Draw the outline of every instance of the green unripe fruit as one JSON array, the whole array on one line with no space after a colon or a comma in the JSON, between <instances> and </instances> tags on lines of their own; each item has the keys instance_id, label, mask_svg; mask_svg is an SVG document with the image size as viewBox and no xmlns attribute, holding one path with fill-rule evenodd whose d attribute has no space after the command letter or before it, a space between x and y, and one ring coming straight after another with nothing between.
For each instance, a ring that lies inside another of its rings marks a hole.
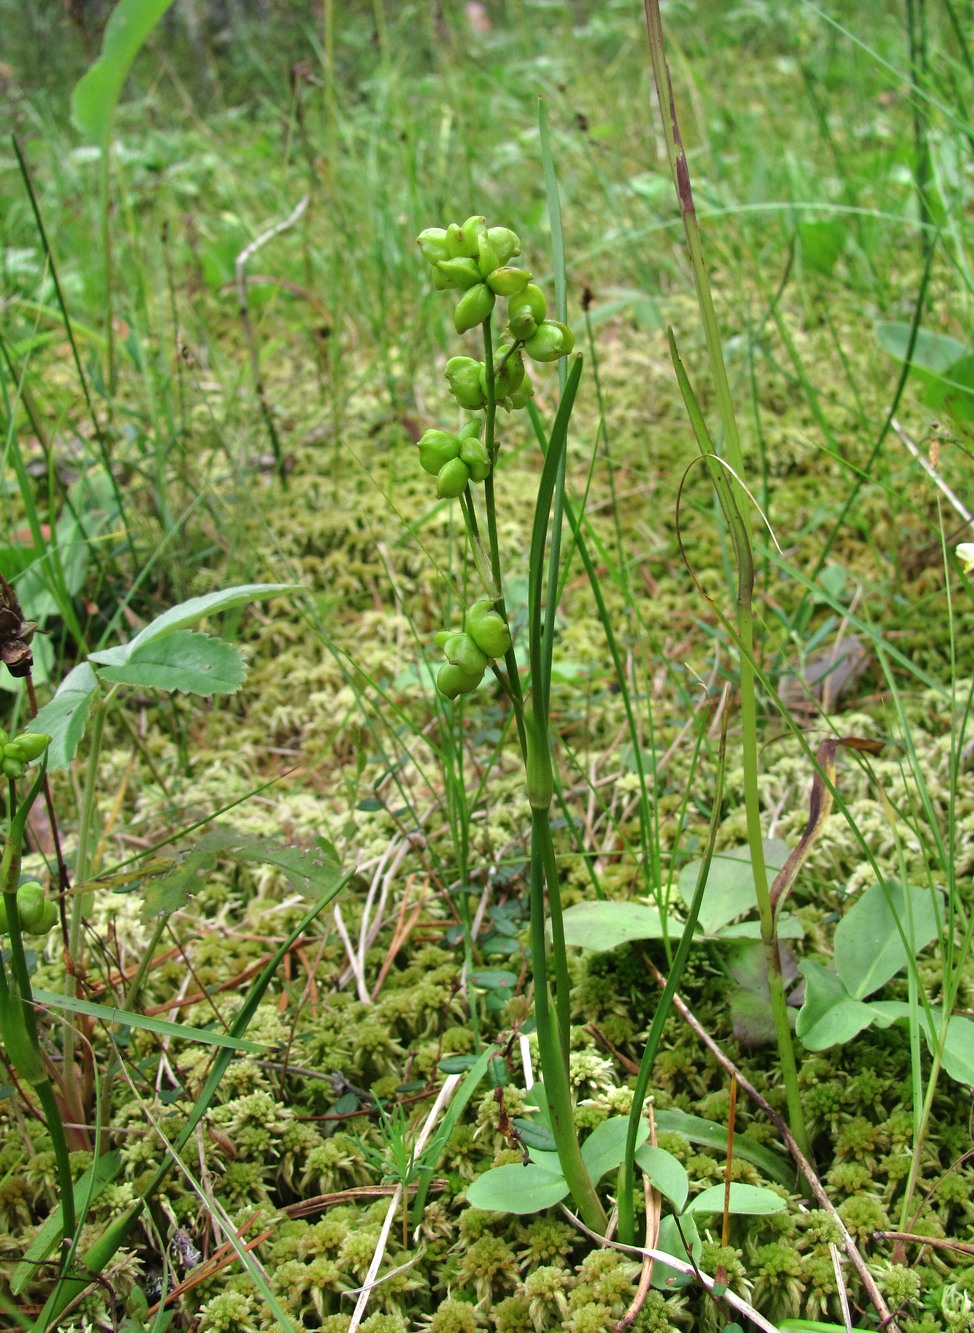
<instances>
[{"instance_id":1,"label":"green unripe fruit","mask_svg":"<svg viewBox=\"0 0 974 1333\"><path fill-rule=\"evenodd\" d=\"M477 263L478 269L483 279L501 266L496 252L490 244L487 232L485 231L478 236L478 250Z\"/></svg>"},{"instance_id":2,"label":"green unripe fruit","mask_svg":"<svg viewBox=\"0 0 974 1333\"><path fill-rule=\"evenodd\" d=\"M460 446L460 458L467 467L470 474L470 480L476 483L482 483L490 473L491 469L490 457L486 446L479 438L474 436L463 441Z\"/></svg>"},{"instance_id":3,"label":"green unripe fruit","mask_svg":"<svg viewBox=\"0 0 974 1333\"><path fill-rule=\"evenodd\" d=\"M460 668L471 676L476 675L479 681L487 667L487 655L477 644L468 632L458 632L451 635L443 647L444 655L451 664Z\"/></svg>"},{"instance_id":4,"label":"green unripe fruit","mask_svg":"<svg viewBox=\"0 0 974 1333\"><path fill-rule=\"evenodd\" d=\"M479 649L490 658L500 658L511 648L512 641L508 625L487 596L479 599L469 607L465 615L464 624L465 631L473 640Z\"/></svg>"},{"instance_id":5,"label":"green unripe fruit","mask_svg":"<svg viewBox=\"0 0 974 1333\"><path fill-rule=\"evenodd\" d=\"M486 222L484 216L476 215L468 218L460 228L462 249L458 253L476 259L479 255L479 238L487 233Z\"/></svg>"},{"instance_id":6,"label":"green unripe fruit","mask_svg":"<svg viewBox=\"0 0 974 1333\"><path fill-rule=\"evenodd\" d=\"M47 934L59 922L59 915L57 905L52 901L48 899L44 902L42 911L36 924L30 928L29 933L38 936Z\"/></svg>"},{"instance_id":7,"label":"green unripe fruit","mask_svg":"<svg viewBox=\"0 0 974 1333\"><path fill-rule=\"evenodd\" d=\"M520 239L516 233L507 227L492 227L487 230L487 238L498 260L500 266L507 265L511 259L521 253Z\"/></svg>"},{"instance_id":8,"label":"green unripe fruit","mask_svg":"<svg viewBox=\"0 0 974 1333\"><path fill-rule=\"evenodd\" d=\"M458 257L438 262L435 267L435 272L448 278L448 286L464 291L483 280L477 264L472 258Z\"/></svg>"},{"instance_id":9,"label":"green unripe fruit","mask_svg":"<svg viewBox=\"0 0 974 1333\"><path fill-rule=\"evenodd\" d=\"M432 429L425 432L418 442L420 465L427 473L436 476L445 465L460 455L460 441L458 437L442 430Z\"/></svg>"},{"instance_id":10,"label":"green unripe fruit","mask_svg":"<svg viewBox=\"0 0 974 1333\"><path fill-rule=\"evenodd\" d=\"M482 676L475 678L464 672L461 668L450 663L444 663L438 671L436 680L437 688L447 697L454 699L460 695L471 693L479 686Z\"/></svg>"},{"instance_id":11,"label":"green unripe fruit","mask_svg":"<svg viewBox=\"0 0 974 1333\"><path fill-rule=\"evenodd\" d=\"M440 498L454 499L460 496L466 488L470 478L470 472L466 465L460 458L456 457L444 465L437 474L436 494Z\"/></svg>"},{"instance_id":12,"label":"green unripe fruit","mask_svg":"<svg viewBox=\"0 0 974 1333\"><path fill-rule=\"evenodd\" d=\"M452 223L445 230L446 258L461 257L465 255L472 257L470 252L464 250L464 241L461 229L458 224Z\"/></svg>"},{"instance_id":13,"label":"green unripe fruit","mask_svg":"<svg viewBox=\"0 0 974 1333\"><path fill-rule=\"evenodd\" d=\"M485 283L480 282L466 290L454 310L454 320L457 333L461 334L483 323L491 314L495 301L495 295Z\"/></svg>"},{"instance_id":14,"label":"green unripe fruit","mask_svg":"<svg viewBox=\"0 0 974 1333\"><path fill-rule=\"evenodd\" d=\"M511 298L521 293L530 282L531 275L525 271L514 267L498 267L484 277L487 284L495 294L507 298Z\"/></svg>"},{"instance_id":15,"label":"green unripe fruit","mask_svg":"<svg viewBox=\"0 0 974 1333\"><path fill-rule=\"evenodd\" d=\"M482 423L478 420L473 420L465 423L460 429L458 433L458 439L462 442L474 436L479 437L482 426Z\"/></svg>"},{"instance_id":16,"label":"green unripe fruit","mask_svg":"<svg viewBox=\"0 0 974 1333\"><path fill-rule=\"evenodd\" d=\"M37 881L27 881L18 887L16 895L17 908L21 926L25 930L34 932L41 920L44 910L46 900L43 886Z\"/></svg>"},{"instance_id":17,"label":"green unripe fruit","mask_svg":"<svg viewBox=\"0 0 974 1333\"><path fill-rule=\"evenodd\" d=\"M467 410L476 411L482 409L486 404L486 396L480 381L481 362L465 356L457 356L449 359L446 365L446 375L451 391L459 405Z\"/></svg>"},{"instance_id":18,"label":"green unripe fruit","mask_svg":"<svg viewBox=\"0 0 974 1333\"><path fill-rule=\"evenodd\" d=\"M549 362L568 355L574 347L574 336L567 326L557 321L544 320L538 327L536 331L524 344L524 350L531 358L540 362Z\"/></svg>"},{"instance_id":19,"label":"green unripe fruit","mask_svg":"<svg viewBox=\"0 0 974 1333\"><path fill-rule=\"evenodd\" d=\"M451 630L442 630L436 632L434 636L434 644L438 647L442 649L452 636L459 631Z\"/></svg>"},{"instance_id":20,"label":"green unripe fruit","mask_svg":"<svg viewBox=\"0 0 974 1333\"><path fill-rule=\"evenodd\" d=\"M23 777L26 772L26 763L22 760L14 755L8 755L5 753L0 761L0 772L9 779L16 780ZM4 747L5 750L10 747Z\"/></svg>"},{"instance_id":21,"label":"green unripe fruit","mask_svg":"<svg viewBox=\"0 0 974 1333\"><path fill-rule=\"evenodd\" d=\"M19 751L19 757L27 762L31 762L41 756L47 749L51 742L51 736L42 733L24 732L19 735L13 743Z\"/></svg>"},{"instance_id":22,"label":"green unripe fruit","mask_svg":"<svg viewBox=\"0 0 974 1333\"><path fill-rule=\"evenodd\" d=\"M524 377L519 387L505 399L505 406L510 410L517 410L523 408L534 396L534 386L529 376L525 373Z\"/></svg>"},{"instance_id":23,"label":"green unripe fruit","mask_svg":"<svg viewBox=\"0 0 974 1333\"><path fill-rule=\"evenodd\" d=\"M417 242L423 256L429 264L433 265L449 257L446 230L441 228L427 228L418 235Z\"/></svg>"},{"instance_id":24,"label":"green unripe fruit","mask_svg":"<svg viewBox=\"0 0 974 1333\"><path fill-rule=\"evenodd\" d=\"M512 353L512 344L504 344L499 349L498 357L494 364L494 392L496 402L505 399L515 392L522 382L524 375L523 359L519 350ZM481 372L481 383L486 395L486 367Z\"/></svg>"},{"instance_id":25,"label":"green unripe fruit","mask_svg":"<svg viewBox=\"0 0 974 1333\"><path fill-rule=\"evenodd\" d=\"M521 340L531 337L545 318L547 311L546 299L542 290L532 283L528 283L520 293L508 301L508 318L510 330L515 339Z\"/></svg>"}]
</instances>

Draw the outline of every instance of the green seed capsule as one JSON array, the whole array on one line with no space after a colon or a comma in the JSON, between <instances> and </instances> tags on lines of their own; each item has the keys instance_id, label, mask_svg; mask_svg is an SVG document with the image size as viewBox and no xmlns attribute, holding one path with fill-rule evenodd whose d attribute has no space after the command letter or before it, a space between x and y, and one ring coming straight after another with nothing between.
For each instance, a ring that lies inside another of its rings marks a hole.
<instances>
[{"instance_id":1,"label":"green seed capsule","mask_svg":"<svg viewBox=\"0 0 974 1333\"><path fill-rule=\"evenodd\" d=\"M17 908L21 926L25 930L33 932L40 921L43 913L46 900L43 886L37 881L27 881L18 887L16 895Z\"/></svg>"},{"instance_id":2,"label":"green seed capsule","mask_svg":"<svg viewBox=\"0 0 974 1333\"><path fill-rule=\"evenodd\" d=\"M460 458L469 470L471 481L478 484L485 481L491 470L490 458L486 445L477 437L470 437L462 442L460 448Z\"/></svg>"},{"instance_id":3,"label":"green seed capsule","mask_svg":"<svg viewBox=\"0 0 974 1333\"><path fill-rule=\"evenodd\" d=\"M498 267L485 276L486 283L497 295L507 298L511 298L521 293L530 282L531 275L525 271L514 267Z\"/></svg>"},{"instance_id":4,"label":"green seed capsule","mask_svg":"<svg viewBox=\"0 0 974 1333\"><path fill-rule=\"evenodd\" d=\"M464 621L465 631L488 658L501 658L511 646L512 641L508 625L487 596L475 601L467 610Z\"/></svg>"},{"instance_id":5,"label":"green seed capsule","mask_svg":"<svg viewBox=\"0 0 974 1333\"><path fill-rule=\"evenodd\" d=\"M448 462L442 467L437 475L436 493L439 498L453 499L459 497L465 489L470 479L470 473L465 463L458 457Z\"/></svg>"},{"instance_id":6,"label":"green seed capsule","mask_svg":"<svg viewBox=\"0 0 974 1333\"><path fill-rule=\"evenodd\" d=\"M26 765L22 760L5 754L0 761L0 772L9 779L16 780L23 777L26 772Z\"/></svg>"},{"instance_id":7,"label":"green seed capsule","mask_svg":"<svg viewBox=\"0 0 974 1333\"><path fill-rule=\"evenodd\" d=\"M436 681L438 689L447 697L454 699L460 695L473 692L479 685L482 677L474 678L460 668L450 663L444 663L438 671Z\"/></svg>"},{"instance_id":8,"label":"green seed capsule","mask_svg":"<svg viewBox=\"0 0 974 1333\"><path fill-rule=\"evenodd\" d=\"M465 423L458 432L458 438L461 443L466 440L475 436L479 437L482 426L482 421L475 419Z\"/></svg>"},{"instance_id":9,"label":"green seed capsule","mask_svg":"<svg viewBox=\"0 0 974 1333\"><path fill-rule=\"evenodd\" d=\"M485 230L478 236L478 248L477 265L483 280L500 267L500 261L488 238L488 234Z\"/></svg>"},{"instance_id":10,"label":"green seed capsule","mask_svg":"<svg viewBox=\"0 0 974 1333\"><path fill-rule=\"evenodd\" d=\"M519 294L509 300L508 307L508 317L511 334L517 341L531 337L545 318L547 311L546 299L542 290L530 282Z\"/></svg>"},{"instance_id":11,"label":"green seed capsule","mask_svg":"<svg viewBox=\"0 0 974 1333\"><path fill-rule=\"evenodd\" d=\"M459 257L438 262L435 267L435 271L448 279L448 286L463 291L483 281L481 273L475 260L471 258Z\"/></svg>"},{"instance_id":12,"label":"green seed capsule","mask_svg":"<svg viewBox=\"0 0 974 1333\"><path fill-rule=\"evenodd\" d=\"M433 265L449 257L446 230L441 228L427 228L418 235L417 242L423 256L429 264Z\"/></svg>"},{"instance_id":13,"label":"green seed capsule","mask_svg":"<svg viewBox=\"0 0 974 1333\"><path fill-rule=\"evenodd\" d=\"M467 410L476 411L482 409L486 404L486 396L480 381L481 362L470 357L458 356L449 359L446 365L446 375L451 391L459 405Z\"/></svg>"},{"instance_id":14,"label":"green seed capsule","mask_svg":"<svg viewBox=\"0 0 974 1333\"><path fill-rule=\"evenodd\" d=\"M497 358L494 364L494 388L495 400L500 401L514 393L520 385L524 376L523 358L520 351L512 352L512 344L504 344L499 349ZM481 383L486 395L486 367L481 371Z\"/></svg>"},{"instance_id":15,"label":"green seed capsule","mask_svg":"<svg viewBox=\"0 0 974 1333\"><path fill-rule=\"evenodd\" d=\"M420 466L428 473L435 477L447 463L459 456L461 443L458 437L442 430L432 429L425 432L418 442Z\"/></svg>"},{"instance_id":16,"label":"green seed capsule","mask_svg":"<svg viewBox=\"0 0 974 1333\"><path fill-rule=\"evenodd\" d=\"M487 236L490 244L498 258L499 265L503 266L508 264L512 258L521 253L521 244L518 235L510 229L505 227L493 227L488 229Z\"/></svg>"},{"instance_id":17,"label":"green seed capsule","mask_svg":"<svg viewBox=\"0 0 974 1333\"><path fill-rule=\"evenodd\" d=\"M35 926L30 928L29 933L38 936L46 935L59 922L59 913L56 903L48 899L44 902L42 912Z\"/></svg>"},{"instance_id":18,"label":"green seed capsule","mask_svg":"<svg viewBox=\"0 0 974 1333\"><path fill-rule=\"evenodd\" d=\"M460 668L471 676L475 675L479 681L488 665L487 656L477 644L469 633L459 632L450 636L443 648L444 654L451 664Z\"/></svg>"},{"instance_id":19,"label":"green seed capsule","mask_svg":"<svg viewBox=\"0 0 974 1333\"><path fill-rule=\"evenodd\" d=\"M574 346L574 336L567 326L557 321L544 320L538 327L536 331L524 344L524 350L533 359L540 362L551 362L569 354Z\"/></svg>"},{"instance_id":20,"label":"green seed capsule","mask_svg":"<svg viewBox=\"0 0 974 1333\"><path fill-rule=\"evenodd\" d=\"M460 226L452 222L446 229L445 236L445 241L447 253L446 258L461 257L465 255L472 257L464 248L464 240Z\"/></svg>"},{"instance_id":21,"label":"green seed capsule","mask_svg":"<svg viewBox=\"0 0 974 1333\"><path fill-rule=\"evenodd\" d=\"M495 295L485 283L480 282L466 290L454 310L454 320L457 333L461 334L483 323L491 314L495 301Z\"/></svg>"},{"instance_id":22,"label":"green seed capsule","mask_svg":"<svg viewBox=\"0 0 974 1333\"><path fill-rule=\"evenodd\" d=\"M462 240L462 248L460 253L475 259L479 256L479 239L481 235L486 233L486 219L482 216L476 215L468 218L462 225L460 229Z\"/></svg>"},{"instance_id":23,"label":"green seed capsule","mask_svg":"<svg viewBox=\"0 0 974 1333\"><path fill-rule=\"evenodd\" d=\"M20 758L27 762L31 762L41 756L47 749L51 742L51 736L42 733L22 732L13 743L17 748Z\"/></svg>"},{"instance_id":24,"label":"green seed capsule","mask_svg":"<svg viewBox=\"0 0 974 1333\"><path fill-rule=\"evenodd\" d=\"M517 410L523 408L534 396L534 386L529 376L525 373L524 377L518 389L505 399L505 406L510 410Z\"/></svg>"}]
</instances>

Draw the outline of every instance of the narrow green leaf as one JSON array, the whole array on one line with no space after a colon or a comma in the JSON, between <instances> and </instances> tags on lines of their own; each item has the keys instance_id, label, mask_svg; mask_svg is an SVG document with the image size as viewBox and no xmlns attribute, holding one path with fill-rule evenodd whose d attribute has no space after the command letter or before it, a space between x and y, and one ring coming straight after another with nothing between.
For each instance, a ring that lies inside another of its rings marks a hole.
<instances>
[{"instance_id":1,"label":"narrow green leaf","mask_svg":"<svg viewBox=\"0 0 974 1333\"><path fill-rule=\"evenodd\" d=\"M513 1163L490 1169L475 1180L467 1189L467 1199L472 1206L486 1210L526 1215L552 1207L568 1195L568 1186L563 1177L554 1175L532 1164L524 1165Z\"/></svg>"},{"instance_id":2,"label":"narrow green leaf","mask_svg":"<svg viewBox=\"0 0 974 1333\"><path fill-rule=\"evenodd\" d=\"M168 692L177 691L205 696L232 693L239 689L245 675L246 667L240 651L219 639L193 631L181 630L169 634L166 638L145 643L129 653L124 663L116 666L103 666L99 673L103 679L141 689L161 689Z\"/></svg>"},{"instance_id":3,"label":"narrow green leaf","mask_svg":"<svg viewBox=\"0 0 974 1333\"><path fill-rule=\"evenodd\" d=\"M648 1176L654 1188L671 1203L676 1212L682 1212L689 1193L689 1177L681 1162L665 1149L645 1144L636 1151L635 1160Z\"/></svg>"},{"instance_id":4,"label":"narrow green leaf","mask_svg":"<svg viewBox=\"0 0 974 1333\"><path fill-rule=\"evenodd\" d=\"M86 661L71 670L62 682L53 699L41 709L28 726L28 730L50 735L52 740L47 752L48 770L65 769L75 757L83 736L91 703L98 692L98 684L94 673Z\"/></svg>"},{"instance_id":5,"label":"narrow green leaf","mask_svg":"<svg viewBox=\"0 0 974 1333\"><path fill-rule=\"evenodd\" d=\"M786 1200L769 1189L732 1181L729 1192L728 1212L735 1214L766 1215L781 1211L786 1205ZM686 1207L686 1213L709 1214L722 1213L725 1205L725 1186L721 1184L705 1189L691 1199Z\"/></svg>"},{"instance_id":6,"label":"narrow green leaf","mask_svg":"<svg viewBox=\"0 0 974 1333\"><path fill-rule=\"evenodd\" d=\"M690 1142L726 1153L727 1143L727 1128L707 1119L677 1109L672 1108L657 1111L655 1117L658 1133L670 1132L680 1134ZM744 1134L737 1134L734 1143L734 1154L759 1168L766 1177L776 1182L790 1187L794 1182L794 1168L791 1161L763 1145L752 1142Z\"/></svg>"},{"instance_id":7,"label":"narrow green leaf","mask_svg":"<svg viewBox=\"0 0 974 1333\"><path fill-rule=\"evenodd\" d=\"M105 30L101 55L75 87L71 97L72 118L81 131L104 149L107 143L115 109L130 67L143 43L174 0L121 0L110 16Z\"/></svg>"},{"instance_id":8,"label":"narrow green leaf","mask_svg":"<svg viewBox=\"0 0 974 1333\"><path fill-rule=\"evenodd\" d=\"M102 1022L154 1032L162 1035L243 1052L261 1054L266 1050L264 1046L221 1033L150 1017L131 1011L39 989L34 989L33 996L35 1000L48 1007L86 1015Z\"/></svg>"},{"instance_id":9,"label":"narrow green leaf","mask_svg":"<svg viewBox=\"0 0 974 1333\"><path fill-rule=\"evenodd\" d=\"M62 1235L62 1207L59 1203L42 1224L34 1236L22 1260L18 1263L10 1283L11 1292L17 1296L37 1275L37 1266L51 1254ZM76 1213L80 1211L86 1200L92 1203L118 1174L123 1165L120 1153L115 1149L96 1160L75 1182L73 1191Z\"/></svg>"}]
</instances>

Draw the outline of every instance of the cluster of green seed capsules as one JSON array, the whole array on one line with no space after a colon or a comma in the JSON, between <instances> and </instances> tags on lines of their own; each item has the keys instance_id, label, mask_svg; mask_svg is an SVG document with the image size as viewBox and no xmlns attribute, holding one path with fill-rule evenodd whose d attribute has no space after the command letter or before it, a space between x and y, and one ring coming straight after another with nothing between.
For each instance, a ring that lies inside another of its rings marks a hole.
<instances>
[{"instance_id":1,"label":"cluster of green seed capsules","mask_svg":"<svg viewBox=\"0 0 974 1333\"><path fill-rule=\"evenodd\" d=\"M45 935L57 924L59 917L57 904L46 897L43 885L38 880L30 880L21 884L16 892L17 915L21 930L32 935ZM0 933L7 933L9 929L7 907L3 895L0 895Z\"/></svg>"},{"instance_id":2,"label":"cluster of green seed capsules","mask_svg":"<svg viewBox=\"0 0 974 1333\"><path fill-rule=\"evenodd\" d=\"M487 597L481 597L465 611L463 629L459 631L440 631L434 637L435 644L442 649L446 660L437 673L437 687L446 696L452 698L472 692L479 686L491 661L505 655L512 643L509 626Z\"/></svg>"},{"instance_id":3,"label":"cluster of green seed capsules","mask_svg":"<svg viewBox=\"0 0 974 1333\"><path fill-rule=\"evenodd\" d=\"M0 730L0 772L9 779L16 780L23 777L29 764L40 757L44 753L51 741L51 737L40 733L25 732L11 740Z\"/></svg>"}]
</instances>

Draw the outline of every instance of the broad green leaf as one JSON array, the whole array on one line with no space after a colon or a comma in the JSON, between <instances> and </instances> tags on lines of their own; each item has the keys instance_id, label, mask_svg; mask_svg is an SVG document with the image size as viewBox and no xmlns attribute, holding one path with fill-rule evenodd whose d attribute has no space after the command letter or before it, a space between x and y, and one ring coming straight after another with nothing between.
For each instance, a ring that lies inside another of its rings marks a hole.
<instances>
[{"instance_id":1,"label":"broad green leaf","mask_svg":"<svg viewBox=\"0 0 974 1333\"><path fill-rule=\"evenodd\" d=\"M912 915L913 935L913 956L925 948L939 932L939 914L937 905L928 891L917 888L906 889L896 881L888 881L886 887L875 882L859 895L836 928L834 943L834 959L836 971L850 995L859 1000L877 990L906 966L908 960L896 923L897 918L907 927L907 901Z\"/></svg>"},{"instance_id":2,"label":"broad green leaf","mask_svg":"<svg viewBox=\"0 0 974 1333\"><path fill-rule=\"evenodd\" d=\"M670 1214L661 1220L656 1244L653 1248L664 1252L686 1263L688 1259L687 1245L689 1245L694 1262L699 1263L702 1253L702 1243L693 1215L684 1215L679 1222ZM657 1260L654 1264L652 1274L652 1286L660 1290L670 1290L687 1284L687 1277Z\"/></svg>"},{"instance_id":3,"label":"broad green leaf","mask_svg":"<svg viewBox=\"0 0 974 1333\"><path fill-rule=\"evenodd\" d=\"M944 411L956 419L966 422L974 421L974 355L968 354L950 365L944 373L927 386L923 395L923 401L926 406Z\"/></svg>"},{"instance_id":4,"label":"broad green leaf","mask_svg":"<svg viewBox=\"0 0 974 1333\"><path fill-rule=\"evenodd\" d=\"M233 646L217 638L193 631L181 630L169 634L166 638L146 643L131 651L123 663L116 666L102 666L98 673L103 679L141 689L160 689L170 692L178 691L206 696L231 693L239 689L247 670L240 652Z\"/></svg>"},{"instance_id":5,"label":"broad green leaf","mask_svg":"<svg viewBox=\"0 0 974 1333\"><path fill-rule=\"evenodd\" d=\"M10 1283L12 1293L17 1296L37 1275L37 1266L48 1258L61 1238L62 1228L62 1205L58 1204L35 1234L22 1260L18 1263ZM112 1150L96 1160L75 1182L73 1191L76 1211L79 1215L86 1202L94 1201L118 1174L123 1165L120 1153L116 1150Z\"/></svg>"},{"instance_id":6,"label":"broad green leaf","mask_svg":"<svg viewBox=\"0 0 974 1333\"><path fill-rule=\"evenodd\" d=\"M851 995L836 974L813 960L804 960L798 967L806 982L805 1000L796 1018L796 1033L809 1050L820 1050L849 1040L873 1022L873 1007Z\"/></svg>"},{"instance_id":7,"label":"broad green leaf","mask_svg":"<svg viewBox=\"0 0 974 1333\"><path fill-rule=\"evenodd\" d=\"M732 1182L729 1191L728 1211L733 1214L745 1214L756 1215L777 1213L786 1207L786 1200L769 1189L738 1182ZM724 1213L725 1185L715 1185L702 1191L691 1199L687 1205L686 1213L707 1214Z\"/></svg>"},{"instance_id":8,"label":"broad green leaf","mask_svg":"<svg viewBox=\"0 0 974 1333\"><path fill-rule=\"evenodd\" d=\"M205 886L216 865L216 857L211 850L200 847L196 847L173 858L173 867L168 873L150 880L142 892L141 918L144 924L161 915L169 915L183 907L191 896L201 891Z\"/></svg>"},{"instance_id":9,"label":"broad green leaf","mask_svg":"<svg viewBox=\"0 0 974 1333\"><path fill-rule=\"evenodd\" d=\"M962 1014L953 1014L948 1023L942 1058L943 1068L950 1077L965 1086L974 1086L974 1021ZM904 1001L877 1002L869 1004L877 1026L885 1028L896 1022L909 1020L910 1006ZM939 1007L933 1007L931 1016L935 1028L931 1031L924 1014L920 1016L920 1026L931 1052L936 1048L943 1010Z\"/></svg>"},{"instance_id":10,"label":"broad green leaf","mask_svg":"<svg viewBox=\"0 0 974 1333\"><path fill-rule=\"evenodd\" d=\"M472 1206L487 1210L525 1215L544 1210L558 1203L569 1193L564 1177L552 1175L532 1164L525 1165L513 1163L490 1169L474 1181L467 1189L467 1199Z\"/></svg>"},{"instance_id":11,"label":"broad green leaf","mask_svg":"<svg viewBox=\"0 0 974 1333\"><path fill-rule=\"evenodd\" d=\"M711 866L698 919L700 931L707 936L714 936L730 922L755 910L756 900L750 856L747 847L740 847L714 856ZM781 839L764 840L765 861L770 879L786 863L790 850ZM693 898L700 862L696 860L685 865L680 872L678 883L682 899L689 906Z\"/></svg>"},{"instance_id":12,"label":"broad green leaf","mask_svg":"<svg viewBox=\"0 0 974 1333\"><path fill-rule=\"evenodd\" d=\"M50 735L52 740L47 752L49 770L64 769L74 759L84 734L90 705L98 690L97 678L88 663L84 662L73 668L63 680L53 699L41 708L35 718L29 723L27 730Z\"/></svg>"},{"instance_id":13,"label":"broad green leaf","mask_svg":"<svg viewBox=\"0 0 974 1333\"><path fill-rule=\"evenodd\" d=\"M606 901L589 901L573 905L564 911L563 918L566 942L570 945L596 951L606 951L636 940L663 938L662 919L658 908L636 902ZM669 925L670 938L679 938L683 924L671 918Z\"/></svg>"},{"instance_id":14,"label":"broad green leaf","mask_svg":"<svg viewBox=\"0 0 974 1333\"><path fill-rule=\"evenodd\" d=\"M670 1202L677 1213L682 1212L689 1193L689 1180L686 1170L677 1158L664 1149L644 1143L635 1153L635 1161L647 1174L653 1187Z\"/></svg>"},{"instance_id":15,"label":"broad green leaf","mask_svg":"<svg viewBox=\"0 0 974 1333\"><path fill-rule=\"evenodd\" d=\"M266 1048L261 1045L218 1032L150 1017L131 1011L39 989L34 989L33 994L35 1000L49 1007L86 1015L102 1022L149 1031L173 1038L249 1053L263 1054Z\"/></svg>"},{"instance_id":16,"label":"broad green leaf","mask_svg":"<svg viewBox=\"0 0 974 1333\"><path fill-rule=\"evenodd\" d=\"M797 225L803 263L806 267L822 274L829 275L832 271L845 246L847 231L845 220L836 218L802 221Z\"/></svg>"},{"instance_id":17,"label":"broad green leaf","mask_svg":"<svg viewBox=\"0 0 974 1333\"><path fill-rule=\"evenodd\" d=\"M947 371L949 367L967 354L970 349L958 340L947 335L921 328L917 330L910 360L912 366L940 375ZM875 328L876 337L882 348L896 360L904 363L907 359L913 326L907 322L879 322Z\"/></svg>"},{"instance_id":18,"label":"broad green leaf","mask_svg":"<svg viewBox=\"0 0 974 1333\"><path fill-rule=\"evenodd\" d=\"M672 1108L655 1111L656 1126L659 1133L678 1133L691 1142L725 1153L727 1148L727 1127L701 1117ZM791 1161L763 1145L750 1141L745 1134L736 1134L734 1142L734 1155L758 1167L767 1178L789 1187L794 1183L794 1168Z\"/></svg>"},{"instance_id":19,"label":"broad green leaf","mask_svg":"<svg viewBox=\"0 0 974 1333\"><path fill-rule=\"evenodd\" d=\"M503 988L510 988L515 987L519 979L518 974L509 971L498 969L482 969L471 972L469 979L472 984L483 989L493 990Z\"/></svg>"},{"instance_id":20,"label":"broad green leaf","mask_svg":"<svg viewBox=\"0 0 974 1333\"><path fill-rule=\"evenodd\" d=\"M241 585L192 598L166 611L141 630L128 644L90 654L90 660L98 664L116 666L127 660L141 646L193 625L203 618L251 602L289 593L301 591L301 584L249 584Z\"/></svg>"},{"instance_id":21,"label":"broad green leaf","mask_svg":"<svg viewBox=\"0 0 974 1333\"><path fill-rule=\"evenodd\" d=\"M624 1159L629 1125L628 1116L615 1116L608 1119L594 1129L582 1145L581 1154L593 1183L598 1183L607 1172L618 1167ZM637 1137L637 1145L643 1143L649 1134L649 1125L641 1119Z\"/></svg>"},{"instance_id":22,"label":"broad green leaf","mask_svg":"<svg viewBox=\"0 0 974 1333\"><path fill-rule=\"evenodd\" d=\"M75 87L71 99L72 117L79 129L104 149L107 144L114 112L125 80L132 63L145 40L174 0L121 0L110 16L105 30L101 55Z\"/></svg>"}]
</instances>

